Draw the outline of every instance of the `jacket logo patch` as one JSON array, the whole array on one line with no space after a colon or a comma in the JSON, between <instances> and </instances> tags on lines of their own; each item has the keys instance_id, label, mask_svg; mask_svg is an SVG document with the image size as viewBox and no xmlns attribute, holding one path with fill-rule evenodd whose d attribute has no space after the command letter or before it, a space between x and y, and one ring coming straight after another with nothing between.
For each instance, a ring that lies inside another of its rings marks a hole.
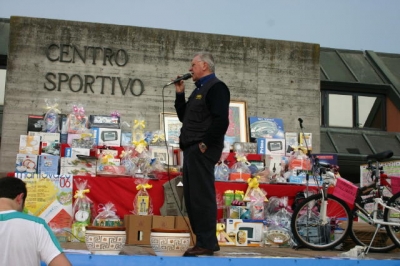
<instances>
[{"instance_id":1,"label":"jacket logo patch","mask_svg":"<svg viewBox=\"0 0 400 266\"><path fill-rule=\"evenodd\" d=\"M196 95L196 100L201 100L202 99L202 95L200 94L198 95Z\"/></svg>"}]
</instances>

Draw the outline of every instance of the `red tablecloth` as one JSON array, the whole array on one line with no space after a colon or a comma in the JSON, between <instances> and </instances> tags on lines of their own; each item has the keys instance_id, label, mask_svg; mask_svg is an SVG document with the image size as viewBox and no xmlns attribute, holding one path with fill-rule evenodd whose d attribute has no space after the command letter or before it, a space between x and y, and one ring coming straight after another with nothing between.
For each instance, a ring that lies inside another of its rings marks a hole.
<instances>
[{"instance_id":1,"label":"red tablecloth","mask_svg":"<svg viewBox=\"0 0 400 266\"><path fill-rule=\"evenodd\" d=\"M76 181L81 180L87 180L87 184L90 190L88 197L93 201L95 210L97 210L99 204L104 204L112 201L117 209L117 213L120 217L124 217L124 215L129 214L133 211L133 202L137 193L136 184L144 179L127 177L96 177L74 176L74 194L76 189ZM288 196L290 206L297 192L306 190L304 185L286 184L260 184L260 188L264 189L267 193L268 198L272 196L281 197ZM162 207L164 200L164 189L163 184L169 180L158 180L148 179L148 183L152 185L152 188L148 190L153 206L153 213L156 215L160 215L160 208ZM227 190L240 190L245 192L247 188L247 183L241 182L224 182L216 181L215 183L216 187L217 199L222 205L223 193ZM219 209L218 215L218 219L222 218L222 209ZM316 189L315 187L311 187L311 189Z\"/></svg>"}]
</instances>

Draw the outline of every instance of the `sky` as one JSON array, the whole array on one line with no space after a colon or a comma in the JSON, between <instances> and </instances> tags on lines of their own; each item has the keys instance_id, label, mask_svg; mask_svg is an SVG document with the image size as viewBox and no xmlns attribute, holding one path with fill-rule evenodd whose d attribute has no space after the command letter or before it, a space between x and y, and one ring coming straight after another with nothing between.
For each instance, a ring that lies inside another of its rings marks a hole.
<instances>
[{"instance_id":1,"label":"sky","mask_svg":"<svg viewBox=\"0 0 400 266\"><path fill-rule=\"evenodd\" d=\"M316 43L322 47L351 50L371 50L377 52L400 54L400 0L242 0L113 0L70 0L66 1L48 0L4 0L0 5L0 18L9 18L13 16L21 16L123 25L228 35L277 40Z\"/></svg>"}]
</instances>

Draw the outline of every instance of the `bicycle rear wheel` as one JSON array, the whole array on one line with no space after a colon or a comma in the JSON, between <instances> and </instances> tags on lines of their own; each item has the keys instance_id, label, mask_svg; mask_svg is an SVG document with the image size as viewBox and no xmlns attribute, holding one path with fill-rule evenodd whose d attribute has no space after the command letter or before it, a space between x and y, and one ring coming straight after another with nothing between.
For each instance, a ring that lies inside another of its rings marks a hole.
<instances>
[{"instance_id":1,"label":"bicycle rear wheel","mask_svg":"<svg viewBox=\"0 0 400 266\"><path fill-rule=\"evenodd\" d=\"M324 223L322 219L322 214L320 213L323 201L321 193L305 198L293 212L291 222L291 228L295 239L299 245L315 250L325 250L333 248L342 243L346 236L347 236L352 223L352 217L349 209L346 203L337 197L328 194L327 201L327 209L326 214L327 218L327 222Z\"/></svg>"},{"instance_id":2,"label":"bicycle rear wheel","mask_svg":"<svg viewBox=\"0 0 400 266\"><path fill-rule=\"evenodd\" d=\"M391 197L387 203L387 205L391 207L396 209L397 211L386 208L385 207L384 216L384 221L389 222L394 222L399 224L395 226L389 225L385 225L388 234L391 239L395 244L398 247L400 247L400 192Z\"/></svg>"},{"instance_id":3,"label":"bicycle rear wheel","mask_svg":"<svg viewBox=\"0 0 400 266\"><path fill-rule=\"evenodd\" d=\"M387 233L387 229L383 226L379 229L372 243L372 245L371 240L377 228L377 224L370 224L366 221L361 221L357 222L353 222L350 232L350 236L354 242L358 245L368 247L371 244L370 249L369 247L369 252L376 252L380 253L387 252L397 247L390 238ZM359 209L356 206L353 212L354 217L358 217L362 220L363 215ZM381 210L378 210L377 217L384 220L384 215Z\"/></svg>"}]
</instances>

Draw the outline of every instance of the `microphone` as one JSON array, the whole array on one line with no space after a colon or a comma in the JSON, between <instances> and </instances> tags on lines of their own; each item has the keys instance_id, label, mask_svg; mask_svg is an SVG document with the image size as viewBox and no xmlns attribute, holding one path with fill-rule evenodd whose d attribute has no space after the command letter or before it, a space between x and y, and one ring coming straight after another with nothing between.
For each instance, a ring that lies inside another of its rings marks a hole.
<instances>
[{"instance_id":1,"label":"microphone","mask_svg":"<svg viewBox=\"0 0 400 266\"><path fill-rule=\"evenodd\" d=\"M302 122L303 124L303 120L300 118L298 118L299 124L300 124L300 128L303 129Z\"/></svg>"},{"instance_id":2,"label":"microphone","mask_svg":"<svg viewBox=\"0 0 400 266\"><path fill-rule=\"evenodd\" d=\"M165 85L168 86L172 84L176 83L182 80L186 80L192 77L192 74L191 73L187 73L178 78L173 81L170 82Z\"/></svg>"}]
</instances>

